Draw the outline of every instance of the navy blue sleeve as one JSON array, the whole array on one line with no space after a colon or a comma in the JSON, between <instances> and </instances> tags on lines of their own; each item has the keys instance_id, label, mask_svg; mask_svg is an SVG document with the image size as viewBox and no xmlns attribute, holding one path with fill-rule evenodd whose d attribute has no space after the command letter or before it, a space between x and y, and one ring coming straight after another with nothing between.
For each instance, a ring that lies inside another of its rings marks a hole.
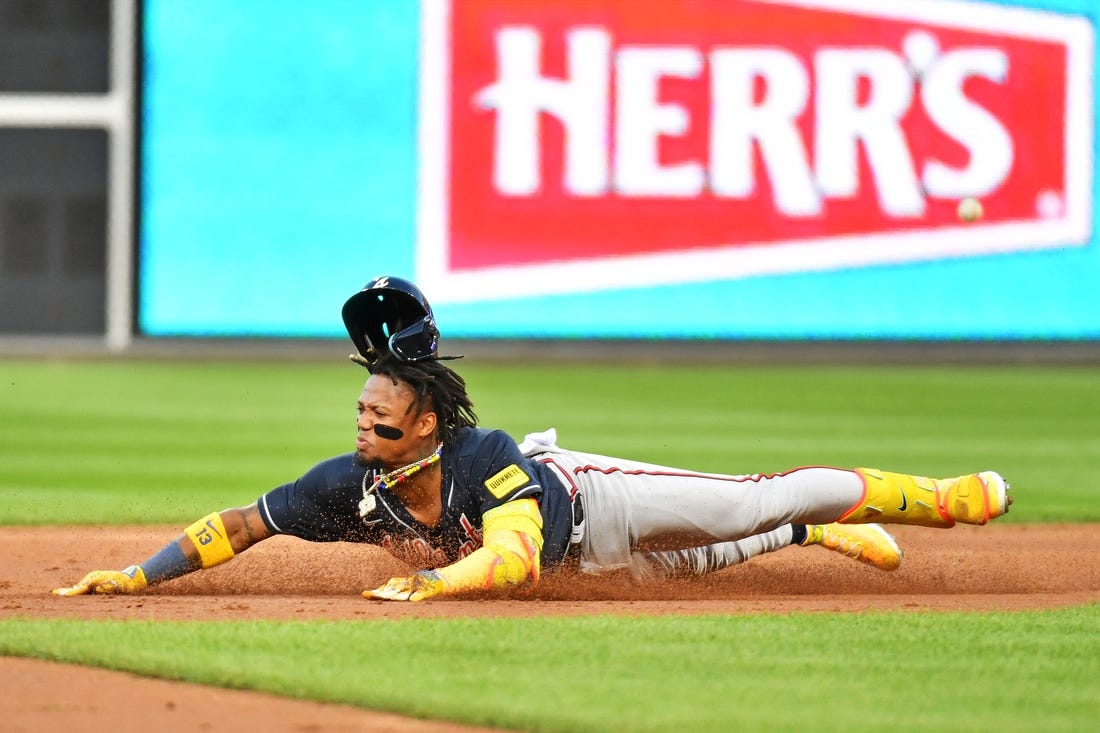
<instances>
[{"instance_id":1,"label":"navy blue sleeve","mask_svg":"<svg viewBox=\"0 0 1100 733\"><path fill-rule=\"evenodd\" d=\"M469 483L476 490L481 514L510 501L522 498L538 498L544 490L537 475L531 470L528 460L521 454L514 439L501 430L486 432L469 465Z\"/></svg>"},{"instance_id":2,"label":"navy blue sleeve","mask_svg":"<svg viewBox=\"0 0 1100 733\"><path fill-rule=\"evenodd\" d=\"M572 510L567 489L548 468L523 456L513 438L501 430L471 433L464 454L456 468L456 483L469 487L478 511L482 516L488 511L510 501L523 498L535 498L539 504L543 520L543 561L546 566L560 562L566 551L572 527Z\"/></svg>"},{"instance_id":3,"label":"navy blue sleeve","mask_svg":"<svg viewBox=\"0 0 1100 733\"><path fill-rule=\"evenodd\" d=\"M271 531L317 542L341 541L356 542L372 542L376 540L360 519L358 511L359 501L362 497L362 481L367 470L356 462L354 453L349 453L320 462L295 481L279 486L260 497L258 504L262 519Z\"/></svg>"},{"instance_id":4,"label":"navy blue sleeve","mask_svg":"<svg viewBox=\"0 0 1100 733\"><path fill-rule=\"evenodd\" d=\"M573 525L573 508L568 490L554 472L543 464L528 459L528 464L533 474L537 476L544 489L539 499L540 510L543 520L543 540L542 559L544 568L559 564L566 554L569 546Z\"/></svg>"}]
</instances>

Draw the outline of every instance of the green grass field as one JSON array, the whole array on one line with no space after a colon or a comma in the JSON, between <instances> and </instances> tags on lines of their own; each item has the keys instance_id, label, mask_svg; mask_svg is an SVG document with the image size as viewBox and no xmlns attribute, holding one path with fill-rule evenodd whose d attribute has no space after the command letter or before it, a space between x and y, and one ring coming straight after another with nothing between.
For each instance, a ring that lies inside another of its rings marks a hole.
<instances>
[{"instance_id":1,"label":"green grass field","mask_svg":"<svg viewBox=\"0 0 1100 733\"><path fill-rule=\"evenodd\" d=\"M967 614L917 613L719 617L279 623L176 623L47 621L17 618L0 621L0 653L58 659L173 678L305 696L424 716L538 731L919 730L1086 730L1100 715L1100 605L1059 611ZM774 471L805 464L864 465L935 476L995 468L1012 481L1016 505L1001 522L1100 521L1095 477L1100 475L1100 370L1091 368L657 367L479 365L459 362L482 422L515 435L555 425L565 446L703 470L733 472ZM0 524L186 523L210 511L253 501L268 488L295 477L319 459L351 449L356 399L366 373L350 365L40 361L8 361L0 364Z\"/></svg>"}]
</instances>

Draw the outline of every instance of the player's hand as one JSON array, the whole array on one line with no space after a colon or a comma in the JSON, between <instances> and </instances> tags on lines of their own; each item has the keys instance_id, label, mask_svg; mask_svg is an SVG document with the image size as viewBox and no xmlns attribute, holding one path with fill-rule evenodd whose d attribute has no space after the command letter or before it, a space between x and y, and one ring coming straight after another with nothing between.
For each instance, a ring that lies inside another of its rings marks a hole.
<instances>
[{"instance_id":1,"label":"player's hand","mask_svg":"<svg viewBox=\"0 0 1100 733\"><path fill-rule=\"evenodd\" d=\"M399 601L420 601L443 593L446 589L446 584L442 576L436 570L423 570L410 577L392 578L383 585L375 589L364 591L362 595L366 598Z\"/></svg>"},{"instance_id":2,"label":"player's hand","mask_svg":"<svg viewBox=\"0 0 1100 733\"><path fill-rule=\"evenodd\" d=\"M71 587L57 588L52 591L53 595L66 596L81 595L93 593L100 594L128 594L140 592L147 587L146 577L140 567L131 566L122 571L93 571L85 575L83 579Z\"/></svg>"}]
</instances>

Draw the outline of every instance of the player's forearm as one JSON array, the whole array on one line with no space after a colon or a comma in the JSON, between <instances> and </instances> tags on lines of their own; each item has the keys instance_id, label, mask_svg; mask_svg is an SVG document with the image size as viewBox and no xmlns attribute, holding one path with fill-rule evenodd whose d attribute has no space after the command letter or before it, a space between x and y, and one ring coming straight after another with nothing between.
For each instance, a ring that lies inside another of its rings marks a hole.
<instances>
[{"instance_id":1,"label":"player's forearm","mask_svg":"<svg viewBox=\"0 0 1100 733\"><path fill-rule=\"evenodd\" d=\"M92 570L73 586L53 589L53 594L61 596L76 596L91 593L102 594L139 593L149 585L176 578L201 568L210 567L224 562L259 541L272 535L259 515L258 507L254 504L240 509L230 509L204 517L187 528L181 536L167 545L141 565L132 565L123 570Z\"/></svg>"},{"instance_id":2,"label":"player's forearm","mask_svg":"<svg viewBox=\"0 0 1100 733\"><path fill-rule=\"evenodd\" d=\"M173 579L195 571L222 564L270 534L260 520L254 506L230 509L208 515L190 525L181 535L143 563L139 567L147 583L151 585Z\"/></svg>"},{"instance_id":3,"label":"player's forearm","mask_svg":"<svg viewBox=\"0 0 1100 733\"><path fill-rule=\"evenodd\" d=\"M435 570L445 583L445 593L455 593L472 590L509 589L529 583L537 583L540 570L540 551L536 540L524 532L509 530L503 530L485 535L485 545L458 562Z\"/></svg>"},{"instance_id":4,"label":"player's forearm","mask_svg":"<svg viewBox=\"0 0 1100 733\"><path fill-rule=\"evenodd\" d=\"M212 567L231 559L236 553L220 513L211 513L188 526L181 535L137 567L148 584L152 585L179 577L203 568ZM131 566L122 572L132 575L135 566Z\"/></svg>"},{"instance_id":5,"label":"player's forearm","mask_svg":"<svg viewBox=\"0 0 1100 733\"><path fill-rule=\"evenodd\" d=\"M483 546L465 558L436 571L445 584L445 592L450 593L480 589L488 590L510 588L530 582L537 583L540 569L542 542L542 520L538 504L534 499L528 498L509 502L485 513Z\"/></svg>"},{"instance_id":6,"label":"player's forearm","mask_svg":"<svg viewBox=\"0 0 1100 733\"><path fill-rule=\"evenodd\" d=\"M363 592L366 598L400 601L419 601L439 595L474 590L487 590L511 588L528 583L534 585L538 581L540 570L543 524L538 504L534 499L526 498L508 502L483 514L483 546L463 559L441 568L420 571L412 576L392 578L382 586Z\"/></svg>"}]
</instances>

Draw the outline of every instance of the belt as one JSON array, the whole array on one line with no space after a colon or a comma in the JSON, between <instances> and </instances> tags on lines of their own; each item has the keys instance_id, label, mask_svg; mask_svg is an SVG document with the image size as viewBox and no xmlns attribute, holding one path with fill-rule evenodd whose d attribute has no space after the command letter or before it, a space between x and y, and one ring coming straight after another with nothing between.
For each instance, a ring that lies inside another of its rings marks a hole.
<instances>
[{"instance_id":1,"label":"belt","mask_svg":"<svg viewBox=\"0 0 1100 733\"><path fill-rule=\"evenodd\" d=\"M585 516L582 496L578 491L571 499L572 506L573 524L570 539L570 544L576 544L583 540L585 524Z\"/></svg>"}]
</instances>

